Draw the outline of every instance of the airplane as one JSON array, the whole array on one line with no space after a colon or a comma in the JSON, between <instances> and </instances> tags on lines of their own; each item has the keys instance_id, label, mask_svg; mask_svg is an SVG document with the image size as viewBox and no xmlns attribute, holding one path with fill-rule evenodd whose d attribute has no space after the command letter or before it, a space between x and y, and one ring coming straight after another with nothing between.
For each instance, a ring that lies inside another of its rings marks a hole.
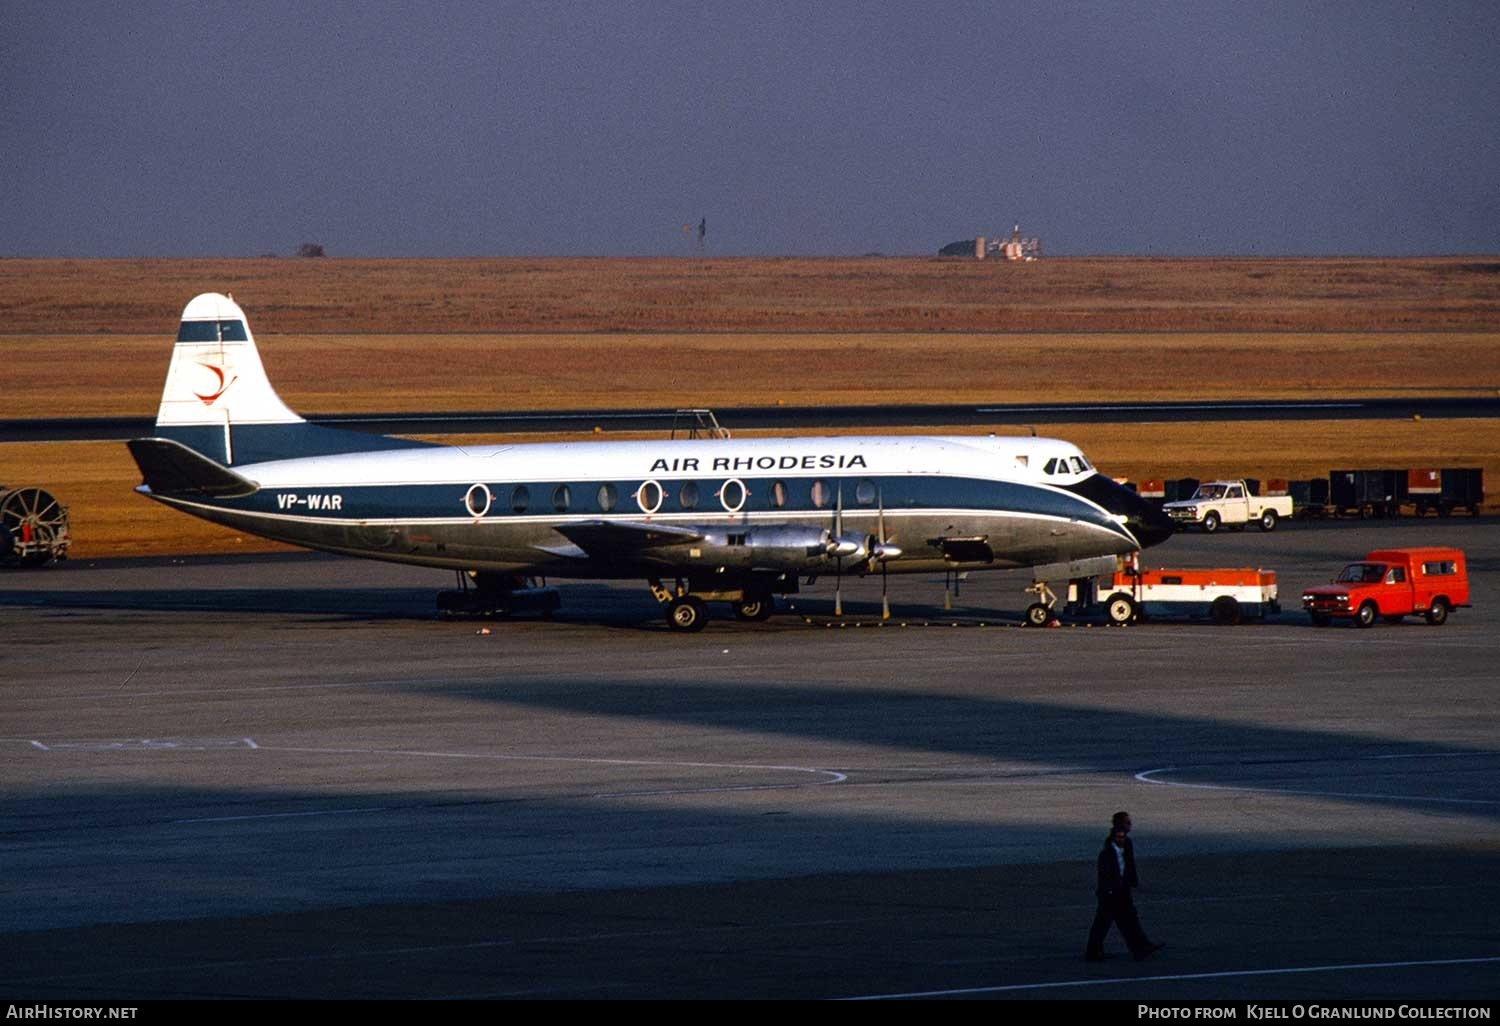
<instances>
[{"instance_id":1,"label":"airplane","mask_svg":"<svg viewBox=\"0 0 1500 1026\"><path fill-rule=\"evenodd\" d=\"M135 491L174 509L244 532L315 550L458 571L462 590L437 597L442 610L504 614L522 608L556 609L557 589L534 587L535 578L646 579L674 631L700 631L708 621L707 601L728 602L739 620L764 620L775 611L775 595L795 594L802 580L835 576L836 613L842 614L842 577L1032 567L1036 582L1113 572L1120 559L1172 536L1171 520L1132 491L1096 471L1076 446L1058 439L997 436L712 438L451 446L311 424L287 407L271 386L244 313L231 296L206 292L185 306L152 436L127 442L144 480Z\"/></svg>"}]
</instances>

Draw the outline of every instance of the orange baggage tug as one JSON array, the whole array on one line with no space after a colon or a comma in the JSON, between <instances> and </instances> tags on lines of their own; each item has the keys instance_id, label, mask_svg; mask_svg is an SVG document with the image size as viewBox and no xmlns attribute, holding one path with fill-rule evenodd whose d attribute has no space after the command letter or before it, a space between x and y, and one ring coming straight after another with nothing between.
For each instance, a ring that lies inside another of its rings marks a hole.
<instances>
[{"instance_id":1,"label":"orange baggage tug","mask_svg":"<svg viewBox=\"0 0 1500 1026\"><path fill-rule=\"evenodd\" d=\"M1177 569L1173 568L1135 569L1127 567L1112 575L1095 579L1094 599L1102 603L1108 620L1116 625L1157 618L1208 619L1223 625L1237 624L1246 619L1260 619L1280 611L1275 571L1249 568Z\"/></svg>"}]
</instances>

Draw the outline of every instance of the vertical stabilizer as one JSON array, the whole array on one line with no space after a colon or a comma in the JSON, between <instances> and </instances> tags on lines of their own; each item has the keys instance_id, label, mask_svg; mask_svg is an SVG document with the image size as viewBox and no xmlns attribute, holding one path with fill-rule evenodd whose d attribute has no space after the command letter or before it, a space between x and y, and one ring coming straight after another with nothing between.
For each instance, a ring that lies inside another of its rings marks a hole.
<instances>
[{"instance_id":1,"label":"vertical stabilizer","mask_svg":"<svg viewBox=\"0 0 1500 1026\"><path fill-rule=\"evenodd\" d=\"M234 430L243 426L303 424L303 420L280 400L267 377L243 312L230 296L207 292L192 299L184 309L157 417L156 436L175 439L227 465L235 463Z\"/></svg>"},{"instance_id":2,"label":"vertical stabilizer","mask_svg":"<svg viewBox=\"0 0 1500 1026\"><path fill-rule=\"evenodd\" d=\"M154 439L175 442L226 467L282 459L427 446L431 443L310 424L286 406L270 385L242 310L230 296L207 292L192 299L184 309L156 421ZM140 450L168 452L160 446ZM163 462L157 459L151 466L159 470Z\"/></svg>"}]
</instances>

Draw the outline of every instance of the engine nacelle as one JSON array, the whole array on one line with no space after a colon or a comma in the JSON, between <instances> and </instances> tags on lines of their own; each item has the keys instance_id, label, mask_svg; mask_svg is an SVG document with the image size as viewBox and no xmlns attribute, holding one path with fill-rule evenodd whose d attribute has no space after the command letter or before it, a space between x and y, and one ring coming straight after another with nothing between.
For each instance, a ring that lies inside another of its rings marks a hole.
<instances>
[{"instance_id":1,"label":"engine nacelle","mask_svg":"<svg viewBox=\"0 0 1500 1026\"><path fill-rule=\"evenodd\" d=\"M749 526L743 529L711 530L703 541L690 546L688 563L746 569L763 569L793 571L830 566L839 547L826 528L803 525Z\"/></svg>"}]
</instances>

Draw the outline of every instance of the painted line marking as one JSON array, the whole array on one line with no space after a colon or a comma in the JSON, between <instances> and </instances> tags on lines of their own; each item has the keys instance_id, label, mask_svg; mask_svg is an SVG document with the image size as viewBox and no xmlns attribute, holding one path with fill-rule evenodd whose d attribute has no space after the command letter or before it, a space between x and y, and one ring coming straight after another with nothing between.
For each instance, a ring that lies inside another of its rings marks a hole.
<instances>
[{"instance_id":1,"label":"painted line marking","mask_svg":"<svg viewBox=\"0 0 1500 1026\"><path fill-rule=\"evenodd\" d=\"M1157 774L1203 770L1223 770L1226 765L1203 765L1193 766L1171 766L1152 769L1134 774L1134 779L1144 783L1179 788L1236 792L1406 802L1423 802L1458 805L1497 806L1500 801L1494 800L1430 797L1419 795L1367 793L1308 789L1196 783L1156 779ZM1365 756L1342 760L1313 759L1309 760L1270 760L1227 764L1243 767L1278 766L1327 762L1369 762L1417 759L1484 758L1499 755L1493 752L1447 752L1443 753L1396 753Z\"/></svg>"},{"instance_id":2,"label":"painted line marking","mask_svg":"<svg viewBox=\"0 0 1500 1026\"><path fill-rule=\"evenodd\" d=\"M258 747L251 738L181 738L175 739L130 738L70 741L55 740L49 744L36 739L30 739L26 742L40 751L101 752L152 751L212 751L245 748L254 749Z\"/></svg>"},{"instance_id":3,"label":"painted line marking","mask_svg":"<svg viewBox=\"0 0 1500 1026\"><path fill-rule=\"evenodd\" d=\"M365 814L388 811L387 807L369 807L367 808L357 808L281 813L256 814L233 816L188 818L173 820L174 824L229 822L275 819Z\"/></svg>"},{"instance_id":4,"label":"painted line marking","mask_svg":"<svg viewBox=\"0 0 1500 1026\"><path fill-rule=\"evenodd\" d=\"M816 782L814 787L847 782L847 774L832 770L803 766L748 764L728 764L701 762L556 756L536 756L451 752L395 750L372 748L324 748L260 745L258 750L320 754L352 754L496 761L555 762L579 764L789 772L823 776L828 779ZM713 791L780 789L808 786L803 784L767 785L724 787L593 794L589 797L623 797L637 795L664 795Z\"/></svg>"},{"instance_id":5,"label":"painted line marking","mask_svg":"<svg viewBox=\"0 0 1500 1026\"><path fill-rule=\"evenodd\" d=\"M1500 956L1466 958L1326 965L1254 970L1231 970L1215 972L1127 977L1112 977L1104 979L1080 979L1041 983L1006 985L862 996L839 999L849 1001L902 1000L1050 989L1161 982L1206 980L1245 977L1306 974L1400 968L1419 968L1500 963Z\"/></svg>"},{"instance_id":6,"label":"painted line marking","mask_svg":"<svg viewBox=\"0 0 1500 1026\"><path fill-rule=\"evenodd\" d=\"M1231 410L1265 410L1364 409L1367 404L1359 402L1326 402L1322 403L1274 402L1228 402L1224 403L1192 403L1068 405L1009 407L978 407L975 412L990 414L996 413L1015 414L1042 412L1054 413L1059 412L1082 413L1127 411L1134 412L1159 411Z\"/></svg>"}]
</instances>

